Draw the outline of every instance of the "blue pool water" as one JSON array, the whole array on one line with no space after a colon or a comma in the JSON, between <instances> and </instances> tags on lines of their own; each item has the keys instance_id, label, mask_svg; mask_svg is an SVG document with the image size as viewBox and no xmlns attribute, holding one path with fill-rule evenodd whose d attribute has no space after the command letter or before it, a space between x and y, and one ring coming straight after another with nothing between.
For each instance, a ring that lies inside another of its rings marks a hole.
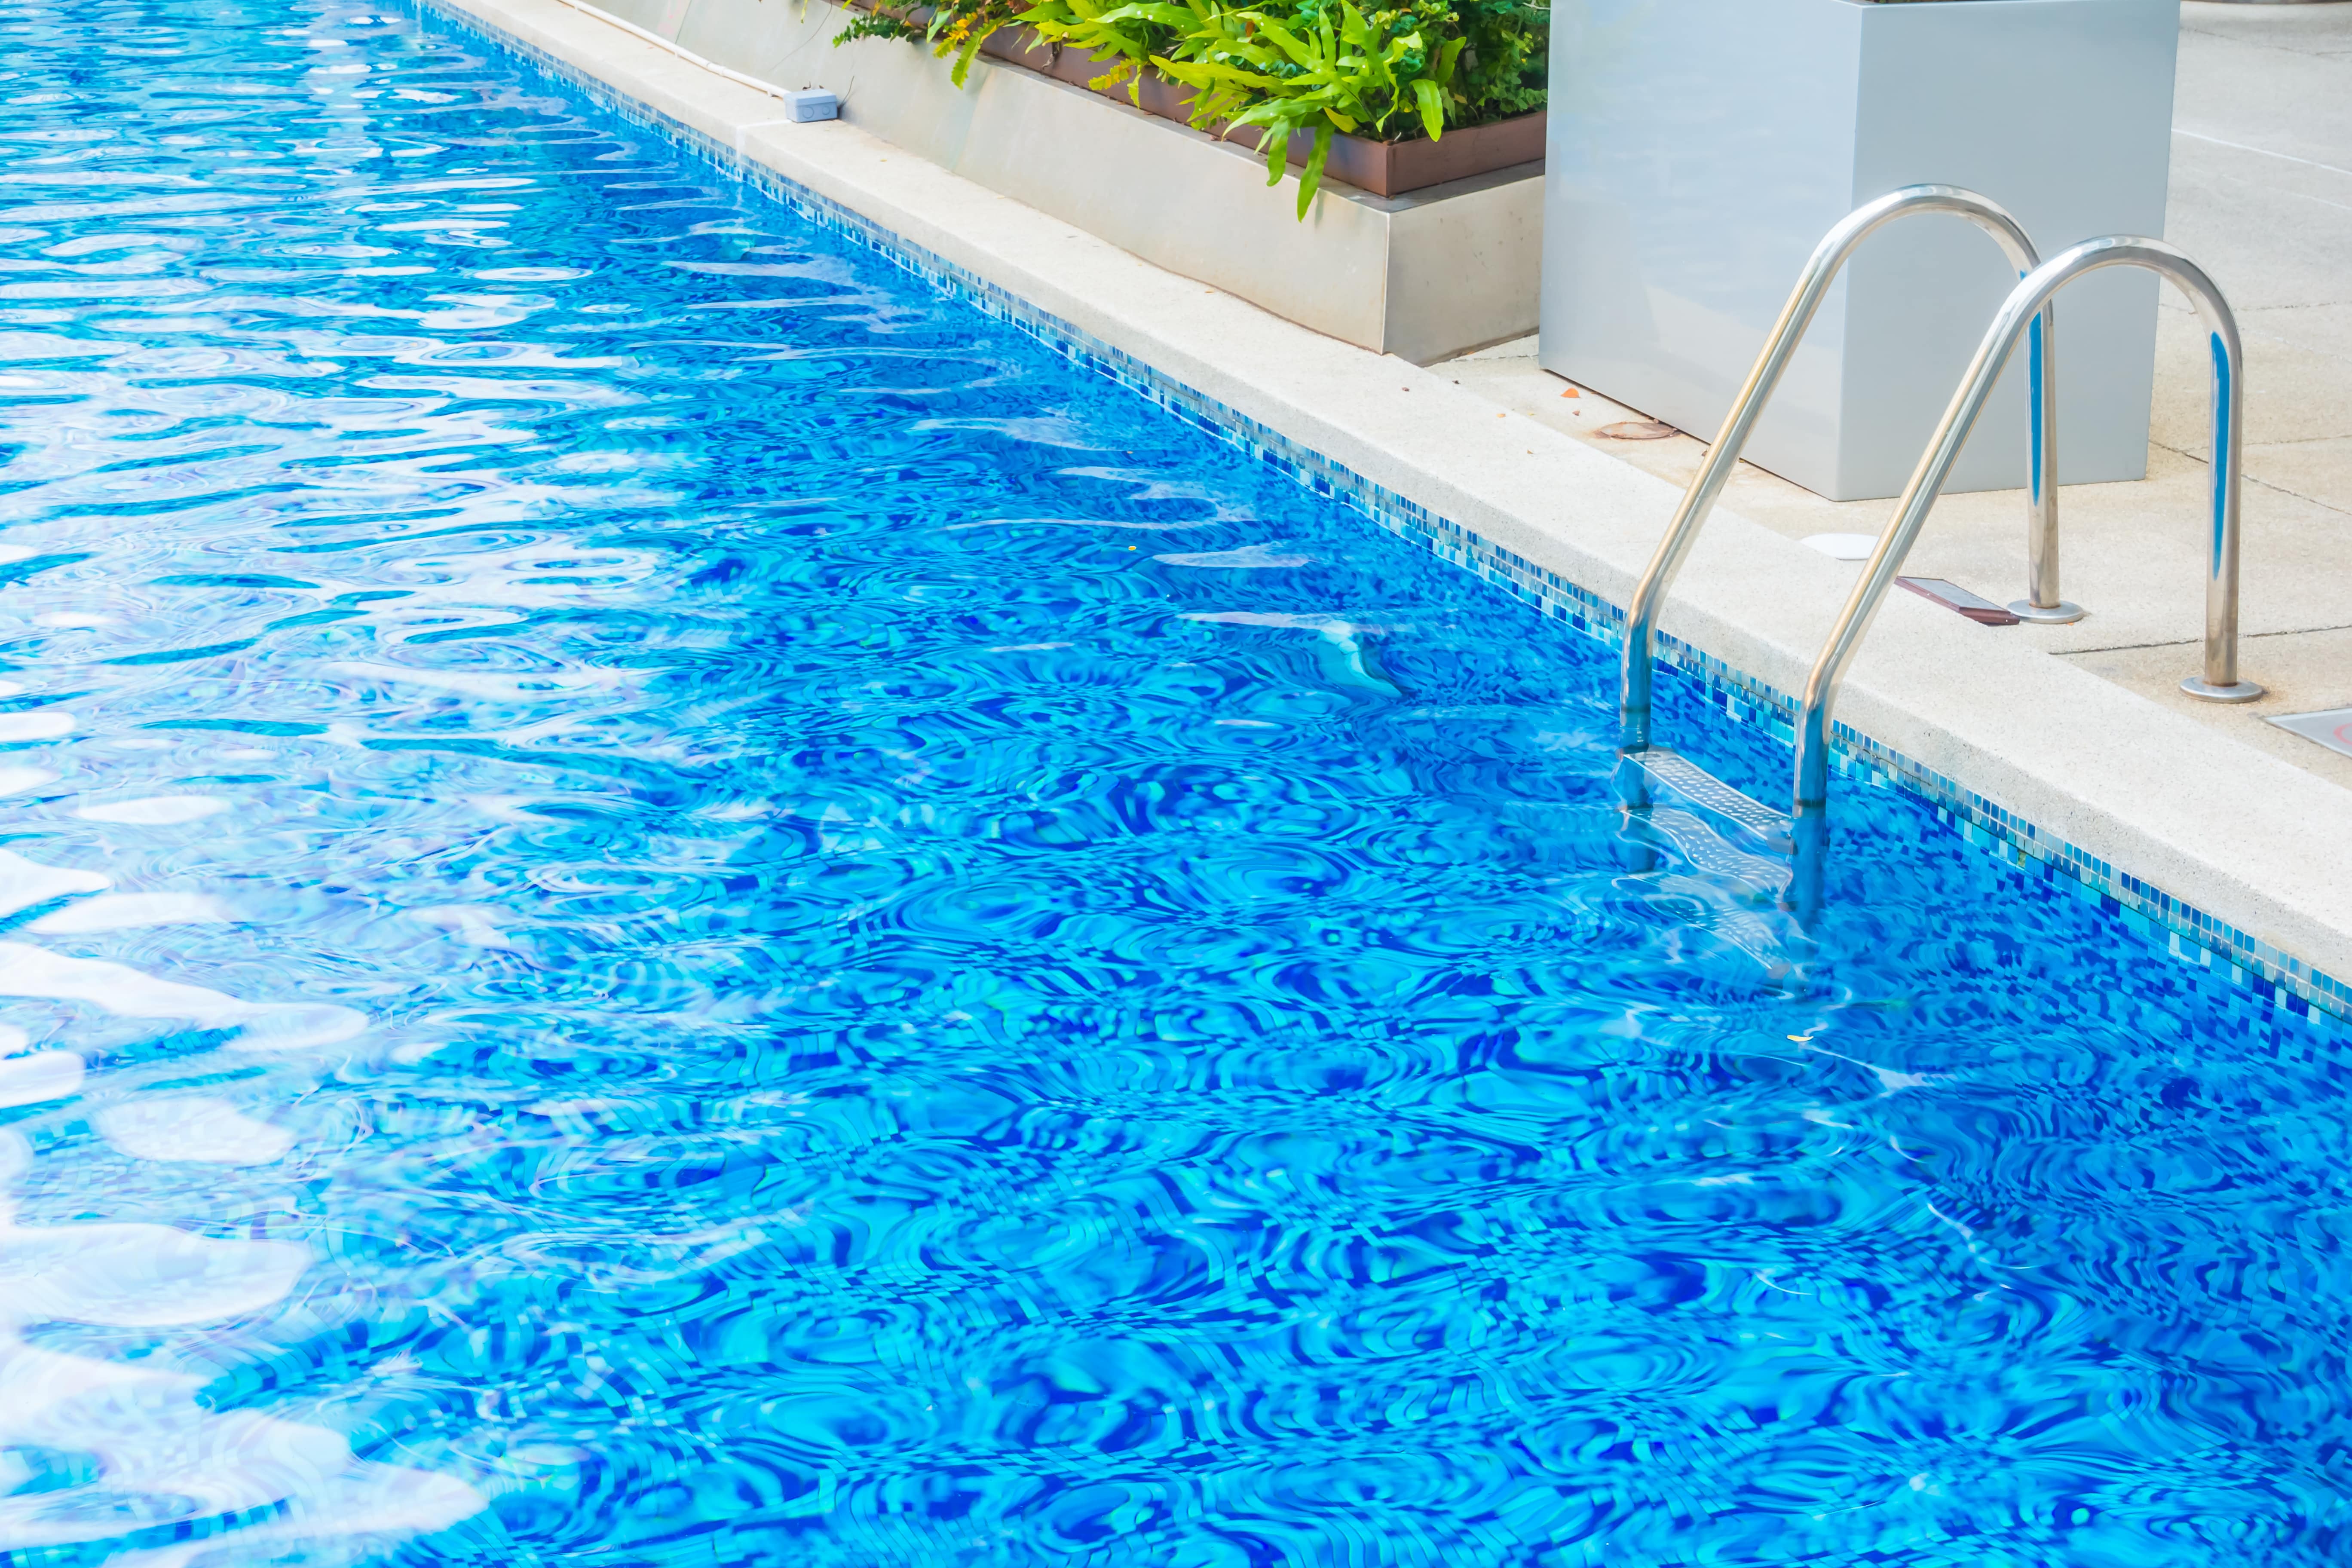
<instances>
[{"instance_id":1,"label":"blue pool water","mask_svg":"<svg viewBox=\"0 0 2352 1568\"><path fill-rule=\"evenodd\" d=\"M1898 791L1846 786L1828 921L1806 951L1705 834L1612 807L1608 652L456 28L405 10L235 0L0 5L0 1560L11 1564L1392 1564L2284 1565L2341 1563L2347 1541L2347 1041L2140 939L2095 904L1999 864ZM1787 753L1677 686L1666 727L1685 749L1770 798Z\"/></svg>"}]
</instances>

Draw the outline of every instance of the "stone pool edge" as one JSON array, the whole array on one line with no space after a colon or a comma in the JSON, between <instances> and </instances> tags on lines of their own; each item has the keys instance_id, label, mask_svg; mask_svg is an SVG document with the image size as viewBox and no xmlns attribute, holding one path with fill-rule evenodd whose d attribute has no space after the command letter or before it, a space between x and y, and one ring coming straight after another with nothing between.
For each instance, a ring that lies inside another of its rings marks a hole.
<instances>
[{"instance_id":1,"label":"stone pool edge","mask_svg":"<svg viewBox=\"0 0 2352 1568\"><path fill-rule=\"evenodd\" d=\"M1346 345L1158 267L844 123L793 124L773 95L705 69L562 0L420 0L421 7L522 54L634 121L667 134L1166 406L1589 634L1613 642L1619 610L1677 499L1673 488L1400 360ZM2021 867L2104 901L2260 1005L2352 1016L2352 794L2072 667L1905 595L1894 595L1844 688L1838 727L1844 787L1895 782L1925 796L1975 840ZM1733 717L1788 735L1790 700L1851 582L1851 571L1727 510L1712 523L1665 619L1667 658L1704 680Z\"/></svg>"}]
</instances>

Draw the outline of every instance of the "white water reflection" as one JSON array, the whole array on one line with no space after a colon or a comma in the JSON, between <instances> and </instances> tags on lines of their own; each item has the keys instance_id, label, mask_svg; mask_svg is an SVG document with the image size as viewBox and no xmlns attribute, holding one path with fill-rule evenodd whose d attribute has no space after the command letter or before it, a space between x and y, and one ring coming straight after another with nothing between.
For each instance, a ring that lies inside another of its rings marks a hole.
<instances>
[{"instance_id":1,"label":"white water reflection","mask_svg":"<svg viewBox=\"0 0 2352 1568\"><path fill-rule=\"evenodd\" d=\"M102 961L70 957L23 942L0 942L0 994L83 1002L121 1016L180 1020L202 1028L240 1028L237 1044L254 1048L285 1050L339 1042L355 1037L368 1026L364 1014L334 1005L250 1003L207 988L163 980L125 965Z\"/></svg>"},{"instance_id":2,"label":"white water reflection","mask_svg":"<svg viewBox=\"0 0 2352 1568\"><path fill-rule=\"evenodd\" d=\"M104 1107L92 1119L100 1136L116 1150L139 1159L248 1166L270 1163L281 1158L293 1144L292 1134L281 1127L247 1116L226 1100L203 1096L166 1096L129 1100Z\"/></svg>"},{"instance_id":3,"label":"white water reflection","mask_svg":"<svg viewBox=\"0 0 2352 1568\"><path fill-rule=\"evenodd\" d=\"M214 1413L196 1399L205 1378L173 1369L163 1353L134 1365L50 1351L26 1342L24 1329L51 1321L140 1329L195 1325L255 1315L285 1300L310 1262L308 1248L284 1242L214 1239L151 1223L26 1226L16 1223L12 1191L33 1157L22 1135L0 1131L0 1445L14 1469L26 1471L26 1453L63 1456L91 1479L0 1496L0 1552L16 1552L119 1536L128 1530L266 1508L273 1520L230 1537L241 1548L262 1540L335 1542L357 1552L457 1522L484 1507L482 1495L457 1479L355 1458L341 1433L245 1409ZM225 1543L217 1535L137 1556L161 1568ZM21 1486L30 1474L0 1479Z\"/></svg>"},{"instance_id":4,"label":"white water reflection","mask_svg":"<svg viewBox=\"0 0 2352 1568\"><path fill-rule=\"evenodd\" d=\"M211 795L172 795L90 804L78 808L73 815L86 820L121 825L150 826L172 826L196 820L225 811L230 803L222 797Z\"/></svg>"},{"instance_id":5,"label":"white water reflection","mask_svg":"<svg viewBox=\"0 0 2352 1568\"><path fill-rule=\"evenodd\" d=\"M37 708L29 712L0 712L0 741L57 741L58 736L69 736L73 731L73 715L52 708Z\"/></svg>"},{"instance_id":6,"label":"white water reflection","mask_svg":"<svg viewBox=\"0 0 2352 1568\"><path fill-rule=\"evenodd\" d=\"M0 794L11 795L27 792L55 780L58 775L52 770L26 764L0 765Z\"/></svg>"},{"instance_id":7,"label":"white water reflection","mask_svg":"<svg viewBox=\"0 0 2352 1568\"><path fill-rule=\"evenodd\" d=\"M485 906L464 905L419 908L407 912L416 920L449 930L460 941L471 946L488 949L512 949L517 943L499 928L501 912Z\"/></svg>"},{"instance_id":8,"label":"white water reflection","mask_svg":"<svg viewBox=\"0 0 2352 1568\"><path fill-rule=\"evenodd\" d=\"M215 1411L198 1397L212 1375L175 1365L168 1342L134 1363L60 1352L37 1342L44 1324L96 1325L149 1331L208 1327L271 1313L296 1290L312 1261L310 1248L284 1240L219 1238L150 1222L47 1226L17 1223L16 1189L30 1166L34 1151L24 1134L0 1129L0 1555L111 1539L142 1530L186 1522L197 1538L113 1559L141 1568L175 1568L226 1548L245 1558L298 1552L309 1561L348 1562L457 1522L486 1505L464 1480L355 1457L341 1433L244 1408ZM101 1088L88 1120L114 1150L139 1160L252 1167L279 1161L293 1147L289 1131L211 1095L136 1094L105 1101L103 1089L74 1050L30 1049L26 1031L0 1024L0 1109L38 1105ZM79 1002L123 1017L238 1028L232 1047L287 1050L349 1039L369 1020L351 1008L309 1004L255 1003L121 964L58 954L27 942L0 942L0 994ZM79 932L230 917L205 894L108 894L105 875L50 867L0 850L0 910L95 893L45 917L36 928ZM261 1513L262 1521L226 1532L201 1521Z\"/></svg>"},{"instance_id":9,"label":"white water reflection","mask_svg":"<svg viewBox=\"0 0 2352 1568\"><path fill-rule=\"evenodd\" d=\"M29 860L10 851L0 848L0 915L12 914L62 897L100 891L112 886L111 879L101 873L54 867Z\"/></svg>"},{"instance_id":10,"label":"white water reflection","mask_svg":"<svg viewBox=\"0 0 2352 1568\"><path fill-rule=\"evenodd\" d=\"M60 1050L52 1050L0 1058L0 1109L36 1104L70 1095L78 1091L83 1080L85 1062L77 1053Z\"/></svg>"},{"instance_id":11,"label":"white water reflection","mask_svg":"<svg viewBox=\"0 0 2352 1568\"><path fill-rule=\"evenodd\" d=\"M87 898L33 921L26 929L39 934L82 934L169 925L234 923L236 919L215 897L199 893L162 891L142 893L107 893Z\"/></svg>"}]
</instances>

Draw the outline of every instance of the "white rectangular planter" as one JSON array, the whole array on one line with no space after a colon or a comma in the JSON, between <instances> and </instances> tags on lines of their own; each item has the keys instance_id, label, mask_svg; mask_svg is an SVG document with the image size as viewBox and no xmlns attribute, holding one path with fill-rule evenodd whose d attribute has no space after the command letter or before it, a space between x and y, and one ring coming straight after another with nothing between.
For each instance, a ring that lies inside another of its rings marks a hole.
<instances>
[{"instance_id":1,"label":"white rectangular planter","mask_svg":"<svg viewBox=\"0 0 2352 1568\"><path fill-rule=\"evenodd\" d=\"M1535 167L1520 166L1388 197L1325 181L1304 224L1295 218L1295 189L1270 190L1257 154L1060 80L981 57L962 90L950 84L949 62L907 42L866 38L835 49L830 40L856 15L825 0L587 0L591 4L726 68L782 87L824 86L837 92L839 118L968 179L1059 217L1157 265L1241 296L1281 316L1359 346L1423 363L1526 333L1536 326L1542 183Z\"/></svg>"},{"instance_id":2,"label":"white rectangular planter","mask_svg":"<svg viewBox=\"0 0 2352 1568\"><path fill-rule=\"evenodd\" d=\"M1861 203L1912 183L1939 182L1978 190L2014 213L2045 258L2082 239L2115 233L2162 236L2178 26L2176 0L1555 0L1541 310L1541 363L1559 374L1710 440L1806 259L1826 229ZM2014 275L1990 240L1963 219L1910 216L1865 241L1823 308L1746 454L1759 465L1835 500L1898 494ZM2147 273L2105 272L2069 287L2057 308L2059 479L2067 483L2137 479L2146 473L2158 281ZM1948 488L1979 490L2022 484L2027 453L2021 369L2011 369Z\"/></svg>"}]
</instances>

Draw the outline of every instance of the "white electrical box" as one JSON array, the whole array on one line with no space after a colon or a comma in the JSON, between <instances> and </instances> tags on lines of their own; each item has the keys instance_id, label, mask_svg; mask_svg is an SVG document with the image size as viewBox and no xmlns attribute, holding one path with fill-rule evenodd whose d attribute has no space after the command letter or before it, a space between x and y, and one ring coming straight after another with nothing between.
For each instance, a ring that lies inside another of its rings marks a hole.
<instances>
[{"instance_id":1,"label":"white electrical box","mask_svg":"<svg viewBox=\"0 0 2352 1568\"><path fill-rule=\"evenodd\" d=\"M814 88L784 91L781 96L790 120L796 122L805 122L836 120L838 113L838 102L835 93Z\"/></svg>"}]
</instances>

